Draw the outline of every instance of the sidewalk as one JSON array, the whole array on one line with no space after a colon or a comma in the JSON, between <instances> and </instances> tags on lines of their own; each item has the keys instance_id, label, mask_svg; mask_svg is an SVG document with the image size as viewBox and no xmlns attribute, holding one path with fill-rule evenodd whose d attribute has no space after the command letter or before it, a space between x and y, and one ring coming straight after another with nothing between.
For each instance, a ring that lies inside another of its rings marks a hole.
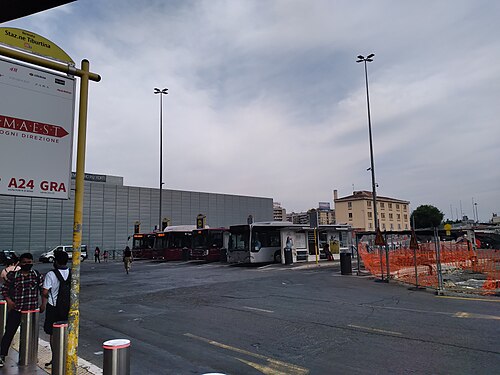
<instances>
[{"instance_id":1,"label":"sidewalk","mask_svg":"<svg viewBox=\"0 0 500 375\"><path fill-rule=\"evenodd\" d=\"M18 366L19 353L19 330L15 336L8 356L6 358L4 367L0 370L0 374L17 375L15 374L33 375L37 375L41 374L45 375L51 373L51 369L45 369L43 365L51 360L50 344L46 341L39 338L38 351L38 361L37 365L27 366ZM89 362L79 358L77 372L78 375L102 375L102 370Z\"/></svg>"}]
</instances>

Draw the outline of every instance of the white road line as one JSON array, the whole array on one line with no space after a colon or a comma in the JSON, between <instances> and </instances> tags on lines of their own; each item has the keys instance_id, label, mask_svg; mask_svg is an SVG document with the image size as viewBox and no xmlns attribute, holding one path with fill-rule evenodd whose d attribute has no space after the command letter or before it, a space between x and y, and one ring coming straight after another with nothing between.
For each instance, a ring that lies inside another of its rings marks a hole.
<instances>
[{"instance_id":1,"label":"white road line","mask_svg":"<svg viewBox=\"0 0 500 375\"><path fill-rule=\"evenodd\" d=\"M402 335L402 333L398 332L391 331L373 328L360 326L356 325L349 324L348 327L354 328L358 329L372 332L388 334L395 335Z\"/></svg>"},{"instance_id":2,"label":"white road line","mask_svg":"<svg viewBox=\"0 0 500 375\"><path fill-rule=\"evenodd\" d=\"M260 312L270 313L274 313L274 311L268 310L257 308L245 306L242 307L249 310L259 311Z\"/></svg>"}]
</instances>

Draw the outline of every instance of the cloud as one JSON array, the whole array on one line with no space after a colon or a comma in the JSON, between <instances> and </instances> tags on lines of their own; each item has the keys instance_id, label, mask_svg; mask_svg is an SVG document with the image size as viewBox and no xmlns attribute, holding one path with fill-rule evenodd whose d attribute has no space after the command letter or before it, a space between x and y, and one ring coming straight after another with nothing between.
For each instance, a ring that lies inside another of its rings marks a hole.
<instances>
[{"instance_id":1,"label":"cloud","mask_svg":"<svg viewBox=\"0 0 500 375\"><path fill-rule=\"evenodd\" d=\"M159 97L153 94L153 87L167 87L170 93L163 98L164 179L168 188L273 197L291 211L305 210L332 198L332 189L338 189L341 196L355 190L371 190L368 132L363 65L355 62L357 54L376 53L374 62L368 65L376 176L381 195L410 200L413 207L431 202L451 217L450 207L476 199L482 221L491 218L491 212L500 212L500 171L495 167L500 156L499 98L500 66L500 42L496 28L500 4L487 1L422 2L372 1L216 1L79 1L11 23L38 33L61 45L77 61L88 57L92 69L102 75L102 82L90 84L87 172L123 175L127 184L158 187L159 151Z\"/></svg>"}]
</instances>

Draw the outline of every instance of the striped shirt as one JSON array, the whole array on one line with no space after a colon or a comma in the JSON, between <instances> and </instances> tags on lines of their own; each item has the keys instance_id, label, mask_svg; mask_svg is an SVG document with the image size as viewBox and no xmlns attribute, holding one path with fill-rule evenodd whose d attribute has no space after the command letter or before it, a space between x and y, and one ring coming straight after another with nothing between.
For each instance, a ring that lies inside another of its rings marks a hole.
<instances>
[{"instance_id":1,"label":"striped shirt","mask_svg":"<svg viewBox=\"0 0 500 375\"><path fill-rule=\"evenodd\" d=\"M10 272L7 275L7 279L3 285L1 291L3 298L10 297L15 304L15 310L20 311L31 311L39 308L39 297L41 293L43 285L43 276L38 272L34 270L30 270L28 274L24 275L22 271Z\"/></svg>"}]
</instances>

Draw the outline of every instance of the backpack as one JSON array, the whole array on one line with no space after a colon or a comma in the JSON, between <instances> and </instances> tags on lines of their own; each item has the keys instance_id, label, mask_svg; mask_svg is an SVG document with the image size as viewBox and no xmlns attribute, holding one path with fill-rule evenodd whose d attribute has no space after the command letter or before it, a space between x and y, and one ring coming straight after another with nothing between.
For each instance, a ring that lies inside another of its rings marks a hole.
<instances>
[{"instance_id":1,"label":"backpack","mask_svg":"<svg viewBox=\"0 0 500 375\"><path fill-rule=\"evenodd\" d=\"M71 277L71 270L69 272L67 280L64 280L61 274L58 269L52 270L59 281L59 288L57 297L56 306L55 306L58 318L63 320L67 320L69 312L70 306Z\"/></svg>"}]
</instances>

